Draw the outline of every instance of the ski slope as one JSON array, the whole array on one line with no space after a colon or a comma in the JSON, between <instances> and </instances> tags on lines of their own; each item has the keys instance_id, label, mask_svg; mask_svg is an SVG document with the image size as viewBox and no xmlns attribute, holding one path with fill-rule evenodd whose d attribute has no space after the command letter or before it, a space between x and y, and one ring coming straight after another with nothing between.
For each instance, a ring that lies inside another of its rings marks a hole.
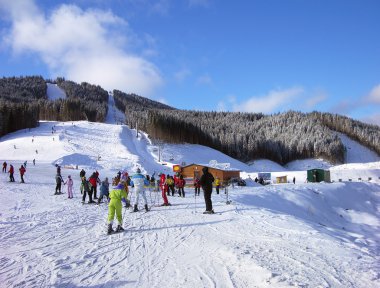
<instances>
[{"instance_id":1,"label":"ski slope","mask_svg":"<svg viewBox=\"0 0 380 288\"><path fill-rule=\"evenodd\" d=\"M379 162L359 163L355 162L338 167L330 167L331 171L343 171L354 180L359 170L374 174L371 181L347 181L331 183L304 183L305 167L316 164L315 159L291 164L291 169L266 160L259 160L248 165L207 147L196 145L163 145L160 163L158 160L158 149L144 132L138 134L124 125L110 124L115 117L108 115L110 123L68 122L41 122L39 127L8 134L0 139L0 160L14 165L16 182L9 184L7 173L0 173L0 287L380 287L379 265L380 197ZM253 177L260 171L272 171L273 176L283 174L297 177L296 184L259 186L250 180L247 187L228 187L228 199L233 201L227 206L227 195L224 190L217 196L214 190L212 198L216 215L202 215L205 208L203 197L194 197L193 188L185 188L186 198L169 196L171 207L161 207L161 194L147 189L147 198L152 211L134 213L124 208L123 213L125 233L106 236L107 204L95 205L81 203L79 171L84 168L88 175L98 169L101 179L114 177L120 169L132 173L139 167L147 174L158 173L172 174L171 165L181 163L208 163L211 159L221 163L230 163L231 167L241 170L243 178ZM56 164L61 165L64 180L70 174L74 181L74 199L68 199L66 193L54 196ZM26 184L19 183L18 167L27 160ZM355 153L362 153L357 146Z\"/></svg>"}]
</instances>

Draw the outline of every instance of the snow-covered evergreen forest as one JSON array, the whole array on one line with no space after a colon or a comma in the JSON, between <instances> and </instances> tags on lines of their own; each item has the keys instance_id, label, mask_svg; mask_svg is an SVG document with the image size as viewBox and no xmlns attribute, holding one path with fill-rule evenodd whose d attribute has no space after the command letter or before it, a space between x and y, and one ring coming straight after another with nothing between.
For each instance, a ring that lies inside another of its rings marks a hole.
<instances>
[{"instance_id":1,"label":"snow-covered evergreen forest","mask_svg":"<svg viewBox=\"0 0 380 288\"><path fill-rule=\"evenodd\" d=\"M293 160L311 158L322 158L333 163L344 163L346 154L345 147L336 132L343 133L380 155L380 127L360 122L341 115L320 112L304 113L293 111L271 115L255 113L211 112L180 110L164 104L133 94L128 94L114 89L113 94L116 107L125 112L127 125L149 133L153 139L163 140L172 143L184 143L199 144L211 147L237 159L247 162L254 159L266 158L281 164L285 164ZM104 122L108 106L108 92L99 86L86 83L79 84L60 78L53 80L45 80L39 76L17 77L0 79L0 136L24 128L36 127L39 120L50 120L69 121L86 120L94 122ZM57 99L47 99L47 85L55 84L65 92L66 97Z\"/></svg>"}]
</instances>

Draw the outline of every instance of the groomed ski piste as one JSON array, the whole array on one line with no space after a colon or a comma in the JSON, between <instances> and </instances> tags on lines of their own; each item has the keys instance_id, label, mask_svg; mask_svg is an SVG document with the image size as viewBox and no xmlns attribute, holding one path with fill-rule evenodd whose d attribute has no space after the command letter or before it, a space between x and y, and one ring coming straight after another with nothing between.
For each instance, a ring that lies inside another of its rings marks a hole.
<instances>
[{"instance_id":1,"label":"groomed ski piste","mask_svg":"<svg viewBox=\"0 0 380 288\"><path fill-rule=\"evenodd\" d=\"M10 183L8 173L0 173L0 287L7 287L380 287L379 247L380 232L380 159L362 146L357 146L349 155L351 163L336 167L320 160L308 160L291 162L286 168L266 160L255 161L249 166L210 148L198 145L163 145L159 163L158 149L146 135L123 125L80 122L41 122L39 127L15 132L2 137L0 143L0 159L15 167L16 183ZM85 169L88 175L97 170L101 179L114 177L119 170L127 170L131 175L138 167L146 174L161 173L172 174L172 164L207 163L211 160L230 164L232 168L240 169L248 185L244 187L228 187L229 205L223 189L218 196L214 191L212 197L215 215L202 215L205 208L203 196L194 197L194 188L185 188L186 198L168 197L172 206L162 207L161 193L146 190L151 211L143 213L143 201L139 205L141 212L132 213L123 207L123 224L125 232L106 236L107 204L93 205L81 205L79 170ZM318 165L329 168L342 182L326 183L305 183L307 167ZM267 171L296 178L296 183L261 186L252 181L257 173ZM65 185L62 195L54 195L56 164L61 165L64 181L70 174L74 181L74 199L68 199ZM27 160L25 184L20 183L18 168ZM107 122L112 123L115 118L108 115ZM356 162L355 154L365 162ZM361 172L362 181L357 179Z\"/></svg>"}]
</instances>

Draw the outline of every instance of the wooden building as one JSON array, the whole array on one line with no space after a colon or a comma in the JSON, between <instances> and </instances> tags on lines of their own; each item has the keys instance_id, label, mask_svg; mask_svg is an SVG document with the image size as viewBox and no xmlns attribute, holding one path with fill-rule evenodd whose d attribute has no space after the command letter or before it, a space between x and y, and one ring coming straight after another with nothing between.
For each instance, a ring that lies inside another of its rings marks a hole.
<instances>
[{"instance_id":1,"label":"wooden building","mask_svg":"<svg viewBox=\"0 0 380 288\"><path fill-rule=\"evenodd\" d=\"M287 183L287 176L280 176L276 177L276 183L278 184Z\"/></svg>"},{"instance_id":2,"label":"wooden building","mask_svg":"<svg viewBox=\"0 0 380 288\"><path fill-rule=\"evenodd\" d=\"M213 178L219 177L222 182L226 182L232 178L240 178L240 170L226 169L222 169L214 167L211 167L203 164L191 164L180 168L181 169L181 173L183 177L189 179L189 178L193 179L197 177L200 178L203 174L202 170L204 167L208 167L209 172L215 177Z\"/></svg>"}]
</instances>

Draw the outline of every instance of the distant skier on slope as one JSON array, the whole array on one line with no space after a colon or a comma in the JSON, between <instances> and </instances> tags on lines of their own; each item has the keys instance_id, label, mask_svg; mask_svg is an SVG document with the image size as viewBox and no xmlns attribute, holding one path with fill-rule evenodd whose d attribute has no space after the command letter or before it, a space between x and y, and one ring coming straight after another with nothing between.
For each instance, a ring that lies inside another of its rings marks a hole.
<instances>
[{"instance_id":1,"label":"distant skier on slope","mask_svg":"<svg viewBox=\"0 0 380 288\"><path fill-rule=\"evenodd\" d=\"M212 174L208 171L208 167L204 167L202 168L203 174L199 181L200 184L204 193L204 197L206 206L206 211L202 213L205 214L214 214L214 211L212 207L212 202L211 198L212 190L212 183L214 182L214 178Z\"/></svg>"},{"instance_id":2,"label":"distant skier on slope","mask_svg":"<svg viewBox=\"0 0 380 288\"><path fill-rule=\"evenodd\" d=\"M3 166L2 171L4 173L6 173L7 167L7 162L3 162Z\"/></svg>"},{"instance_id":3,"label":"distant skier on slope","mask_svg":"<svg viewBox=\"0 0 380 288\"><path fill-rule=\"evenodd\" d=\"M110 234L114 232L113 227L112 228L114 218L116 212L117 222L118 220L118 225L115 232L119 232L124 230L122 226L122 201L125 202L127 198L127 194L125 190L124 184L120 183L116 186L114 186L110 192L110 202L108 206L109 210L108 211L108 228L107 233Z\"/></svg>"},{"instance_id":4,"label":"distant skier on slope","mask_svg":"<svg viewBox=\"0 0 380 288\"><path fill-rule=\"evenodd\" d=\"M134 188L135 194L135 200L133 213L138 211L138 205L139 195L141 194L143 198L145 203L144 207L146 211L149 211L148 207L148 203L145 192L144 185L149 185L149 181L141 174L141 170L137 167L136 174L132 175L131 178L131 184Z\"/></svg>"}]
</instances>

